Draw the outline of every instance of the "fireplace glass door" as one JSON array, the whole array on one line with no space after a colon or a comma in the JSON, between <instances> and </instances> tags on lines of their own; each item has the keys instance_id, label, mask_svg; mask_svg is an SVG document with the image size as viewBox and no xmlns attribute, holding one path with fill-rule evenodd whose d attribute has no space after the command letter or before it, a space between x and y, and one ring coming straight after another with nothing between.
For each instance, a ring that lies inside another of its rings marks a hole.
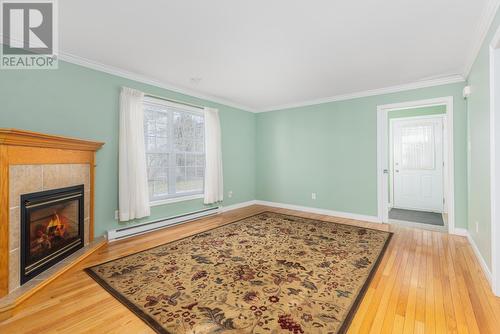
<instances>
[{"instance_id":1,"label":"fireplace glass door","mask_svg":"<svg viewBox=\"0 0 500 334\"><path fill-rule=\"evenodd\" d=\"M29 194L21 196L21 246L21 285L54 264L83 246L84 210L84 189L82 185L66 188Z\"/></svg>"}]
</instances>

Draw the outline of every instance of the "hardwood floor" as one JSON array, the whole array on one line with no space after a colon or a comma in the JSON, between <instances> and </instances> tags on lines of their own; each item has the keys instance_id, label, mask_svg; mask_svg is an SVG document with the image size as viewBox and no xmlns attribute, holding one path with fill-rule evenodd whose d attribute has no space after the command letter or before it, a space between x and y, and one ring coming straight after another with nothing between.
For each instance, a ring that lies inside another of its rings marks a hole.
<instances>
[{"instance_id":1,"label":"hardwood floor","mask_svg":"<svg viewBox=\"0 0 500 334\"><path fill-rule=\"evenodd\" d=\"M351 325L348 333L500 333L500 299L494 296L475 256L465 237L452 236L439 232L376 224L364 223L351 220L255 205L126 240L112 243L104 247L58 278L34 295L18 308L14 316L0 324L0 333L154 333L151 329L124 306L104 290L83 272L82 268L158 245L264 211L273 211L336 222L394 231L394 236Z\"/></svg>"}]
</instances>

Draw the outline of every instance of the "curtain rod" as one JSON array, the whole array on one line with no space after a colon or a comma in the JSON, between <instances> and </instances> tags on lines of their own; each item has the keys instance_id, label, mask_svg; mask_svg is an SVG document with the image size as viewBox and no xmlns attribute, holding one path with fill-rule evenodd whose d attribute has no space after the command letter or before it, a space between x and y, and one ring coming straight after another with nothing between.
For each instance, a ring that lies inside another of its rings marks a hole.
<instances>
[{"instance_id":1,"label":"curtain rod","mask_svg":"<svg viewBox=\"0 0 500 334\"><path fill-rule=\"evenodd\" d=\"M164 97L146 93L143 95L146 97L150 97L160 99L166 101L184 105L199 109L204 110L205 107L198 105L185 102L172 99L169 99Z\"/></svg>"}]
</instances>

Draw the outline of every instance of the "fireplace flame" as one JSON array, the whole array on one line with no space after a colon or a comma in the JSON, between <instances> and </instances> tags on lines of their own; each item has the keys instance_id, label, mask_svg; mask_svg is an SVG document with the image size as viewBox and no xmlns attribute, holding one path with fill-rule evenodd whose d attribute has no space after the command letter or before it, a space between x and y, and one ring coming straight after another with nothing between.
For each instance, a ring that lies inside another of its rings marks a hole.
<instances>
[{"instance_id":1,"label":"fireplace flame","mask_svg":"<svg viewBox=\"0 0 500 334\"><path fill-rule=\"evenodd\" d=\"M63 237L65 233L66 229L66 224L65 220L60 218L59 214L55 211L54 214L48 224L46 229L47 233L47 234L51 234L50 232L56 236Z\"/></svg>"},{"instance_id":2,"label":"fireplace flame","mask_svg":"<svg viewBox=\"0 0 500 334\"><path fill-rule=\"evenodd\" d=\"M47 230L48 232L51 227L55 227L58 226L62 224L59 216L57 212L54 212L53 216L52 217L47 226Z\"/></svg>"}]
</instances>

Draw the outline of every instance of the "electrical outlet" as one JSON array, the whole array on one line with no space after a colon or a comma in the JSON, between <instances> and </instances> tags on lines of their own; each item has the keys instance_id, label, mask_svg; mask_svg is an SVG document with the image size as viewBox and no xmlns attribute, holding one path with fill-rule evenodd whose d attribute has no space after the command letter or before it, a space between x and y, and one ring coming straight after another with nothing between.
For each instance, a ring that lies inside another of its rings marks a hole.
<instances>
[{"instance_id":1,"label":"electrical outlet","mask_svg":"<svg viewBox=\"0 0 500 334\"><path fill-rule=\"evenodd\" d=\"M475 221L475 227L476 233L479 233L479 225L478 221Z\"/></svg>"},{"instance_id":2,"label":"electrical outlet","mask_svg":"<svg viewBox=\"0 0 500 334\"><path fill-rule=\"evenodd\" d=\"M311 196L312 200L316 200L316 193L312 193Z\"/></svg>"},{"instance_id":3,"label":"electrical outlet","mask_svg":"<svg viewBox=\"0 0 500 334\"><path fill-rule=\"evenodd\" d=\"M228 192L228 197L231 198L232 198L233 194L233 191L232 190Z\"/></svg>"},{"instance_id":4,"label":"electrical outlet","mask_svg":"<svg viewBox=\"0 0 500 334\"><path fill-rule=\"evenodd\" d=\"M115 220L119 220L119 210L115 210L114 220L115 218Z\"/></svg>"}]
</instances>

